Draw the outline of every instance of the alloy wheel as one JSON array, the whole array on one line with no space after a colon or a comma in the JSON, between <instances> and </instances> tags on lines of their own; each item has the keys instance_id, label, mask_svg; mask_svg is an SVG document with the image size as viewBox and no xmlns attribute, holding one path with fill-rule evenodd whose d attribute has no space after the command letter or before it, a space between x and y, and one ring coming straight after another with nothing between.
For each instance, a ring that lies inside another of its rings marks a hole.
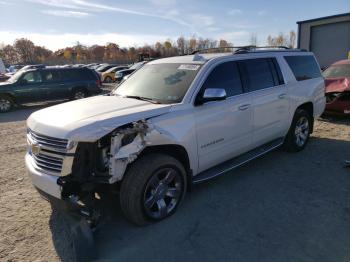
<instances>
[{"instance_id":1,"label":"alloy wheel","mask_svg":"<svg viewBox=\"0 0 350 262\"><path fill-rule=\"evenodd\" d=\"M297 122L295 128L295 141L298 146L301 147L305 144L308 138L309 134L309 120L306 118L308 117L302 116L304 117L300 117Z\"/></svg>"},{"instance_id":2,"label":"alloy wheel","mask_svg":"<svg viewBox=\"0 0 350 262\"><path fill-rule=\"evenodd\" d=\"M76 99L82 99L86 97L85 92L81 91L77 91L74 95L74 99L78 100Z\"/></svg>"},{"instance_id":3,"label":"alloy wheel","mask_svg":"<svg viewBox=\"0 0 350 262\"><path fill-rule=\"evenodd\" d=\"M162 168L154 173L149 180L145 188L143 202L145 211L147 215L151 218L159 220L167 216L171 212L172 212L180 201L183 193L183 187L184 187L181 175L176 169L172 168Z\"/></svg>"},{"instance_id":4,"label":"alloy wheel","mask_svg":"<svg viewBox=\"0 0 350 262\"><path fill-rule=\"evenodd\" d=\"M0 98L0 111L2 112L6 112L10 110L11 108L11 103L8 99L4 98Z\"/></svg>"}]
</instances>

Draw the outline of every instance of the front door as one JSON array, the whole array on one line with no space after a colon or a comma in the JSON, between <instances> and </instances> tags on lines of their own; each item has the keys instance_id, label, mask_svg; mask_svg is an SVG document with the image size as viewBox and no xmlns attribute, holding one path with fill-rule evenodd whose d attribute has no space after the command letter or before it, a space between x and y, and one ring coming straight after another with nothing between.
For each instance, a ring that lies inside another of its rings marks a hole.
<instances>
[{"instance_id":1,"label":"front door","mask_svg":"<svg viewBox=\"0 0 350 262\"><path fill-rule=\"evenodd\" d=\"M25 72L22 77L18 80L14 89L17 99L17 101L21 103L25 103L34 102L42 100L45 95L45 91L41 85L42 81L40 73L37 71L28 71L30 72Z\"/></svg>"},{"instance_id":2,"label":"front door","mask_svg":"<svg viewBox=\"0 0 350 262\"><path fill-rule=\"evenodd\" d=\"M216 88L225 89L227 96L226 100L209 102L195 107L195 117L196 125L198 158L199 172L203 171L209 168L236 156L249 150L251 145L252 135L252 120L251 95L243 92L242 85L237 64L236 62L230 61L217 65L211 72L204 83L199 94L203 94L204 90L208 88Z\"/></svg>"}]
</instances>

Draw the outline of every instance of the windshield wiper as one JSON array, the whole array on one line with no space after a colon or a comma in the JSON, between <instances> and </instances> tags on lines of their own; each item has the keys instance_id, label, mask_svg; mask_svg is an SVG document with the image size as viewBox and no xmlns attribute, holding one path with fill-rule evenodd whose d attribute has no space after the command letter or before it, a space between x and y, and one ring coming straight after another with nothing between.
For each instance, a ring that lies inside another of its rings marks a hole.
<instances>
[{"instance_id":1,"label":"windshield wiper","mask_svg":"<svg viewBox=\"0 0 350 262\"><path fill-rule=\"evenodd\" d=\"M156 104L161 104L160 102L151 98L144 97L140 96L130 95L125 95L127 96L123 96L123 97L136 99L139 100L145 101Z\"/></svg>"}]
</instances>

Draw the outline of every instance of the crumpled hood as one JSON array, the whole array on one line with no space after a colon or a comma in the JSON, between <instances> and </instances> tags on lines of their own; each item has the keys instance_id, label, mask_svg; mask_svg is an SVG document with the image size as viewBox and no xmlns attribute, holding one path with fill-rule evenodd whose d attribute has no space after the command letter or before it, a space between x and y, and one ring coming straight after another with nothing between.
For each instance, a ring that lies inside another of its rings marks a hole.
<instances>
[{"instance_id":1,"label":"crumpled hood","mask_svg":"<svg viewBox=\"0 0 350 262\"><path fill-rule=\"evenodd\" d=\"M76 141L83 141L90 142L95 141L122 125L135 121L160 115L169 112L171 105L161 104L154 104L149 102L115 96L97 96L79 100L61 104L37 111L30 115L27 121L27 126L35 132L48 136Z\"/></svg>"},{"instance_id":2,"label":"crumpled hood","mask_svg":"<svg viewBox=\"0 0 350 262\"><path fill-rule=\"evenodd\" d=\"M326 91L326 93L335 92L339 92L350 91L350 77L346 78L331 78L325 79Z\"/></svg>"}]
</instances>

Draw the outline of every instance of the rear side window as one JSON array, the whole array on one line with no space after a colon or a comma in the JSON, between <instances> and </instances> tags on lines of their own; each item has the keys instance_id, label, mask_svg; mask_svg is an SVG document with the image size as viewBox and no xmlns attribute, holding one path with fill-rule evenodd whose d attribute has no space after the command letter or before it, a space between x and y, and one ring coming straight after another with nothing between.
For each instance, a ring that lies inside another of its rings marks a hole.
<instances>
[{"instance_id":1,"label":"rear side window","mask_svg":"<svg viewBox=\"0 0 350 262\"><path fill-rule=\"evenodd\" d=\"M46 70L41 72L42 77L42 81L45 82L56 82L60 81L60 77L58 71L49 70L51 71Z\"/></svg>"},{"instance_id":2,"label":"rear side window","mask_svg":"<svg viewBox=\"0 0 350 262\"><path fill-rule=\"evenodd\" d=\"M64 80L72 81L73 80L78 81L82 80L82 81L86 80L90 80L95 79L95 77L92 71L88 70L76 69L70 69L66 70L63 70L62 73Z\"/></svg>"},{"instance_id":3,"label":"rear side window","mask_svg":"<svg viewBox=\"0 0 350 262\"><path fill-rule=\"evenodd\" d=\"M284 57L292 71L297 81L301 81L310 79L315 78L321 77L321 72L319 67L314 57L309 55L305 56L286 56Z\"/></svg>"},{"instance_id":4,"label":"rear side window","mask_svg":"<svg viewBox=\"0 0 350 262\"><path fill-rule=\"evenodd\" d=\"M215 67L206 80L202 88L203 93L205 89L212 88L216 88L225 89L227 97L236 95L244 93L243 92L240 76L237 64L236 62L225 62Z\"/></svg>"},{"instance_id":5,"label":"rear side window","mask_svg":"<svg viewBox=\"0 0 350 262\"><path fill-rule=\"evenodd\" d=\"M270 58L259 58L257 59L252 59L241 61L240 64L242 68L245 82L249 91L254 91L263 89L275 86L280 84L279 81L279 77L274 65Z\"/></svg>"}]
</instances>

